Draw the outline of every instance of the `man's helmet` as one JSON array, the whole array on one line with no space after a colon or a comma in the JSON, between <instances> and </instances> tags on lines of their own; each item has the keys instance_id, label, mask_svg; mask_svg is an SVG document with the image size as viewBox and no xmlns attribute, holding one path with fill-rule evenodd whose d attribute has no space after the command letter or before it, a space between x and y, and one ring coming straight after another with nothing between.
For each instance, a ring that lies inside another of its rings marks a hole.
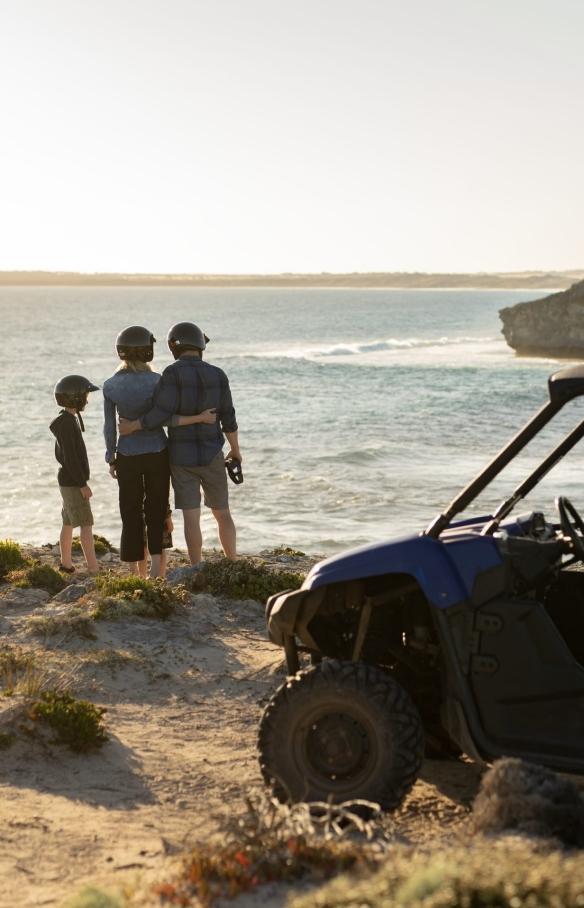
<instances>
[{"instance_id":1,"label":"man's helmet","mask_svg":"<svg viewBox=\"0 0 584 908\"><path fill-rule=\"evenodd\" d=\"M169 330L167 336L167 343L170 351L177 360L183 351L195 349L203 351L210 340L197 325L191 322L181 322L172 326Z\"/></svg>"},{"instance_id":2,"label":"man's helmet","mask_svg":"<svg viewBox=\"0 0 584 908\"><path fill-rule=\"evenodd\" d=\"M140 326L129 326L122 330L118 335L116 339L116 350L120 359L125 360L138 360L146 363L152 361L154 353L153 346L156 340L151 331L144 327Z\"/></svg>"},{"instance_id":3,"label":"man's helmet","mask_svg":"<svg viewBox=\"0 0 584 908\"><path fill-rule=\"evenodd\" d=\"M82 375L67 375L60 379L55 386L54 390L54 394L56 402L59 406L80 409L84 407L87 401L87 393L99 390L99 387L95 385Z\"/></svg>"}]
</instances>

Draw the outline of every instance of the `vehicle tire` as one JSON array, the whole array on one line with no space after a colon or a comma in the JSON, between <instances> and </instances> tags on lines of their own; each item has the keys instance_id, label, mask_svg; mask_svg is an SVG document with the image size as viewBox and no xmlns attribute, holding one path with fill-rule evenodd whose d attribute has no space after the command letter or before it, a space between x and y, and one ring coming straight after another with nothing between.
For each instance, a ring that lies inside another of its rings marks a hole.
<instances>
[{"instance_id":1,"label":"vehicle tire","mask_svg":"<svg viewBox=\"0 0 584 908\"><path fill-rule=\"evenodd\" d=\"M260 723L258 743L260 766L264 778L280 801L323 801L331 795L334 803L357 799L371 800L385 810L394 809L400 804L415 782L422 764L424 747L423 728L418 712L405 690L388 675L373 667L361 663L330 660L302 671L291 677L277 690L267 706Z\"/></svg>"}]
</instances>

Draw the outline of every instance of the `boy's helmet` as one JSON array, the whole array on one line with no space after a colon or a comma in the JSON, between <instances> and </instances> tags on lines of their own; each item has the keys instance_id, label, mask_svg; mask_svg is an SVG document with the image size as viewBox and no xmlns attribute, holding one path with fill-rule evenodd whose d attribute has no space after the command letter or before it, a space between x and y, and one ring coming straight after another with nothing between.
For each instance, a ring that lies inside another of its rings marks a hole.
<instances>
[{"instance_id":1,"label":"boy's helmet","mask_svg":"<svg viewBox=\"0 0 584 908\"><path fill-rule=\"evenodd\" d=\"M56 403L60 406L80 409L85 405L87 397L87 393L99 390L99 387L90 382L86 377L79 375L67 375L60 379L55 386L54 393Z\"/></svg>"},{"instance_id":2,"label":"boy's helmet","mask_svg":"<svg viewBox=\"0 0 584 908\"><path fill-rule=\"evenodd\" d=\"M152 361L154 353L153 348L156 339L150 330L141 326L129 326L122 330L118 335L116 339L116 350L120 359L125 360L136 360L144 362L148 362Z\"/></svg>"},{"instance_id":3,"label":"boy's helmet","mask_svg":"<svg viewBox=\"0 0 584 908\"><path fill-rule=\"evenodd\" d=\"M167 343L170 351L176 360L184 350L196 349L201 351L205 349L209 339L197 325L191 322L181 322L172 326L169 330L167 336Z\"/></svg>"}]
</instances>

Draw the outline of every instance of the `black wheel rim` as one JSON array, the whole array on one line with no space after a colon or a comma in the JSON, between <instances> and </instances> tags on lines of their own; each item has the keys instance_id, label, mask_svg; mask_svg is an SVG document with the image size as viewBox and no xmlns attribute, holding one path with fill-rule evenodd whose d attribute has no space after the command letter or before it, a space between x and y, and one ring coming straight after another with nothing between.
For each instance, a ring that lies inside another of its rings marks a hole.
<instances>
[{"instance_id":1,"label":"black wheel rim","mask_svg":"<svg viewBox=\"0 0 584 908\"><path fill-rule=\"evenodd\" d=\"M311 769L316 775L328 780L341 782L353 779L367 772L367 768L371 758L371 746L369 737L364 727L357 719L346 713L328 713L312 722L307 731L305 746L306 759Z\"/></svg>"}]
</instances>

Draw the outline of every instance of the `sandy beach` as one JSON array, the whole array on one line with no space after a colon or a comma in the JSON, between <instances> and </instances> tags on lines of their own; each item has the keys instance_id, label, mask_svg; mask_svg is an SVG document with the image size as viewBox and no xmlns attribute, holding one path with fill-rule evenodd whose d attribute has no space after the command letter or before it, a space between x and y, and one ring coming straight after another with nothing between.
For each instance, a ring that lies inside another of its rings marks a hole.
<instances>
[{"instance_id":1,"label":"sandy beach","mask_svg":"<svg viewBox=\"0 0 584 908\"><path fill-rule=\"evenodd\" d=\"M16 732L16 742L2 753L2 856L0 860L0 906L5 907L60 904L87 883L144 890L171 877L178 858L188 847L218 832L227 816L242 811L244 796L261 782L256 753L256 728L264 704L286 676L281 651L267 640L262 605L253 601L235 601L203 594L194 596L169 620L131 618L124 621L94 621L92 639L64 626L48 636L31 629L38 618L66 619L72 605L37 601L4 585L0 590L1 653L11 653L15 663L31 658L41 673L42 685L66 687L75 695L107 709L105 727L110 740L99 751L76 755L63 747L48 746L46 738L24 735L17 727L26 719L26 697L16 694L1 700L0 732ZM485 768L467 761L451 762L426 760L420 780L394 817L396 835L413 844L456 842L468 824L470 807ZM274 567L306 573L315 559L295 557L285 564L266 554L254 558ZM57 559L48 548L21 547L24 555L55 566ZM269 904L281 904L283 894L277 888L269 897ZM115 553L106 565L115 571L121 570ZM76 582L85 577L79 555ZM177 553L170 561L171 566L185 557Z\"/></svg>"}]
</instances>

